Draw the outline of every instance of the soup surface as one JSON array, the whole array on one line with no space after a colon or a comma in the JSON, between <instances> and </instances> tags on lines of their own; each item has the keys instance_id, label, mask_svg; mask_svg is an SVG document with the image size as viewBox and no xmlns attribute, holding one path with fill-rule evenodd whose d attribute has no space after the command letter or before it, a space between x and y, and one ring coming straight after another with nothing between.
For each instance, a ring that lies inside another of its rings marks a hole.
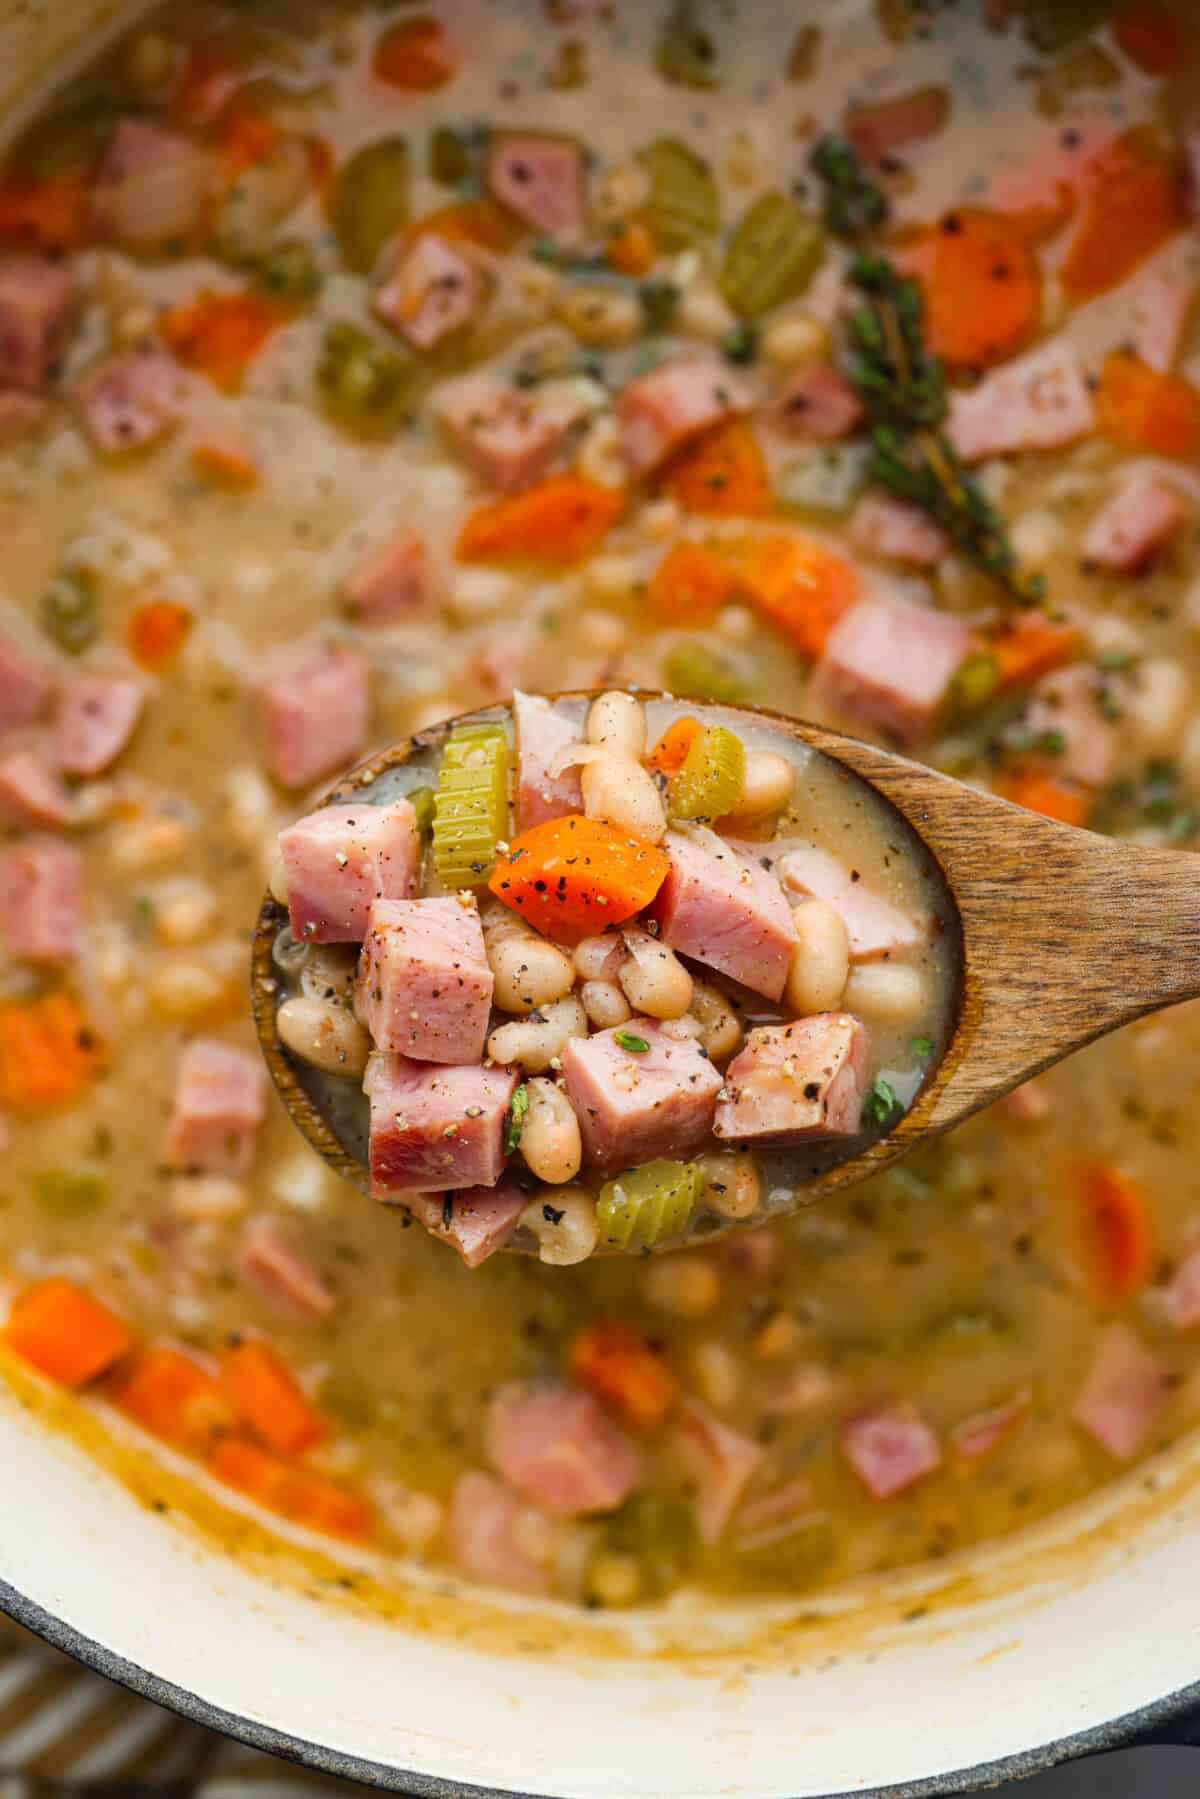
<instances>
[{"instance_id":1,"label":"soup surface","mask_svg":"<svg viewBox=\"0 0 1200 1799\"><path fill-rule=\"evenodd\" d=\"M802 714L892 743L1023 804L1088 827L1187 848L1200 828L1196 538L1200 409L1195 182L1200 176L1195 37L1183 6L881 3L797 22L762 4L443 0L430 8L171 4L47 100L0 174L0 521L7 553L0 610L0 1111L0 1259L11 1281L9 1349L203 1463L231 1494L322 1533L454 1567L475 1580L606 1607L655 1601L682 1584L784 1593L949 1553L1074 1501L1191 1426L1200 1403L1200 1200L1194 1170L1197 1013L1179 1010L1097 1046L894 1172L788 1220L669 1256L556 1265L502 1255L476 1270L327 1172L268 1095L247 1012L248 945L279 835L358 757L437 720L526 693L639 687Z\"/></svg>"}]
</instances>

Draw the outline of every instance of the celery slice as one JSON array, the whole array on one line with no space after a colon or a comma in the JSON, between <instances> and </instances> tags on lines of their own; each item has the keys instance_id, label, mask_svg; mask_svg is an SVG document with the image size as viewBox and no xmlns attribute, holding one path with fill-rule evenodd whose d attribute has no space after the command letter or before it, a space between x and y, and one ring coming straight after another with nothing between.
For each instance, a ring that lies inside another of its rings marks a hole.
<instances>
[{"instance_id":1,"label":"celery slice","mask_svg":"<svg viewBox=\"0 0 1200 1799\"><path fill-rule=\"evenodd\" d=\"M669 691L682 697L728 703L735 703L747 697L746 685L734 666L699 639L684 639L675 645L664 661L663 676Z\"/></svg>"},{"instance_id":2,"label":"celery slice","mask_svg":"<svg viewBox=\"0 0 1200 1799\"><path fill-rule=\"evenodd\" d=\"M434 800L432 836L434 866L441 884L452 889L477 887L486 883L495 866L498 842L507 834L509 745L502 725L474 725L456 726L447 739Z\"/></svg>"},{"instance_id":3,"label":"celery slice","mask_svg":"<svg viewBox=\"0 0 1200 1799\"><path fill-rule=\"evenodd\" d=\"M597 1219L601 1240L608 1246L622 1249L651 1247L684 1231L706 1188L706 1175L698 1165L658 1159L604 1184L597 1202Z\"/></svg>"},{"instance_id":4,"label":"celery slice","mask_svg":"<svg viewBox=\"0 0 1200 1799\"><path fill-rule=\"evenodd\" d=\"M724 297L735 310L746 317L756 317L804 292L817 269L824 253L824 232L819 222L805 213L785 194L774 190L762 196L740 220L727 246L719 282Z\"/></svg>"},{"instance_id":5,"label":"celery slice","mask_svg":"<svg viewBox=\"0 0 1200 1799\"><path fill-rule=\"evenodd\" d=\"M720 210L717 186L709 165L686 145L675 139L659 138L637 153L637 160L651 179L651 193L648 215L656 243L665 250L684 249L716 234L720 228Z\"/></svg>"},{"instance_id":6,"label":"celery slice","mask_svg":"<svg viewBox=\"0 0 1200 1799\"><path fill-rule=\"evenodd\" d=\"M364 146L338 172L332 200L332 222L343 260L354 273L370 275L385 244L409 219L410 161L406 139L391 135Z\"/></svg>"},{"instance_id":7,"label":"celery slice","mask_svg":"<svg viewBox=\"0 0 1200 1799\"><path fill-rule=\"evenodd\" d=\"M740 738L723 726L712 726L698 733L691 743L682 767L669 783L667 794L668 811L672 820L709 821L721 818L735 810L742 796L745 774L745 749Z\"/></svg>"}]
</instances>

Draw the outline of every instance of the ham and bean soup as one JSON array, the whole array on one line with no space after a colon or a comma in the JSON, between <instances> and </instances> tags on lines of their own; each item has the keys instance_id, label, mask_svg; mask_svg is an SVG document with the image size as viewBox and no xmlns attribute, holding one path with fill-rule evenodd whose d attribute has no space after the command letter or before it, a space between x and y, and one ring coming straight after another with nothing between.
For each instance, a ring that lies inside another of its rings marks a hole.
<instances>
[{"instance_id":1,"label":"ham and bean soup","mask_svg":"<svg viewBox=\"0 0 1200 1799\"><path fill-rule=\"evenodd\" d=\"M80 1394L120 1435L180 1452L231 1507L488 1584L608 1608L656 1602L680 1586L783 1594L950 1554L1072 1503L1200 1422L1200 1196L1195 1177L1200 1011L1182 1008L1099 1044L898 1168L768 1224L780 1171L887 1127L945 1045L956 954L935 878L887 814L752 731L739 702L872 736L1025 806L1098 831L1187 848L1200 834L1200 48L1187 0L906 0L782 9L768 0L175 1L79 63L14 125L0 173L0 1240L6 1358ZM248 1012L248 950L266 882L279 891L281 1027L300 1068L360 1109L382 1204L331 1175L271 1095ZM332 783L363 756L426 730L425 748L396 792L322 811ZM588 1255L625 1234L634 1247L693 1233L674 1254ZM538 699L570 691L609 695L589 714Z\"/></svg>"}]
</instances>

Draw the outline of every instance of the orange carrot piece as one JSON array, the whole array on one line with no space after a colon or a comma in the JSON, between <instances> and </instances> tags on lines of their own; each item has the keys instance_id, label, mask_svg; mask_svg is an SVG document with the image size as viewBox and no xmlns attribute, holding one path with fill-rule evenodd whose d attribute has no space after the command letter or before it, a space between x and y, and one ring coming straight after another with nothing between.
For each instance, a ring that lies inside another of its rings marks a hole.
<instances>
[{"instance_id":1,"label":"orange carrot piece","mask_svg":"<svg viewBox=\"0 0 1200 1799\"><path fill-rule=\"evenodd\" d=\"M153 1344L138 1351L124 1368L118 1370L106 1388L106 1395L117 1408L151 1434L180 1447L195 1450L207 1449L213 1438L233 1424L233 1410L215 1375L193 1358L171 1345Z\"/></svg>"},{"instance_id":2,"label":"orange carrot piece","mask_svg":"<svg viewBox=\"0 0 1200 1799\"><path fill-rule=\"evenodd\" d=\"M1135 0L1117 14L1112 26L1114 36L1119 47L1137 66L1150 75L1162 76L1179 67L1184 61L1186 46L1180 26L1168 10L1155 0Z\"/></svg>"},{"instance_id":3,"label":"orange carrot piece","mask_svg":"<svg viewBox=\"0 0 1200 1799\"><path fill-rule=\"evenodd\" d=\"M255 108L239 104L231 109L222 123L220 141L222 169L227 179L232 180L275 150L284 135L280 126L265 114Z\"/></svg>"},{"instance_id":4,"label":"orange carrot piece","mask_svg":"<svg viewBox=\"0 0 1200 1799\"><path fill-rule=\"evenodd\" d=\"M442 206L422 215L408 228L407 238L410 243L423 235L434 234L452 241L464 241L502 255L513 247L517 234L513 221L494 203L485 198Z\"/></svg>"},{"instance_id":5,"label":"orange carrot piece","mask_svg":"<svg viewBox=\"0 0 1200 1799\"><path fill-rule=\"evenodd\" d=\"M692 743L704 728L698 720L691 718L680 718L670 725L652 751L648 759L649 767L656 772L671 776L677 774L683 766Z\"/></svg>"},{"instance_id":6,"label":"orange carrot piece","mask_svg":"<svg viewBox=\"0 0 1200 1799\"><path fill-rule=\"evenodd\" d=\"M670 860L659 847L634 839L608 824L576 814L544 822L517 837L500 857L488 885L493 894L546 935L570 942L626 921L652 902L667 875Z\"/></svg>"},{"instance_id":7,"label":"orange carrot piece","mask_svg":"<svg viewBox=\"0 0 1200 1799\"><path fill-rule=\"evenodd\" d=\"M567 567L589 558L625 510L625 493L570 473L550 477L518 493L480 505L467 517L457 541L456 554L460 561L471 562L516 559Z\"/></svg>"},{"instance_id":8,"label":"orange carrot piece","mask_svg":"<svg viewBox=\"0 0 1200 1799\"><path fill-rule=\"evenodd\" d=\"M77 1100L103 1065L105 1057L101 1042L75 997L60 991L31 1001L0 1006L0 1106L21 1113L37 1112L65 1106Z\"/></svg>"},{"instance_id":9,"label":"orange carrot piece","mask_svg":"<svg viewBox=\"0 0 1200 1799\"><path fill-rule=\"evenodd\" d=\"M126 627L126 643L131 655L141 668L149 672L161 672L173 666L191 629L192 615L188 608L176 602L165 600L143 602L130 614Z\"/></svg>"},{"instance_id":10,"label":"orange carrot piece","mask_svg":"<svg viewBox=\"0 0 1200 1799\"><path fill-rule=\"evenodd\" d=\"M954 366L981 370L1010 356L1031 338L1041 318L1042 280L1028 221L980 208L964 208L946 215L937 226L922 235L905 254L903 261L922 287L925 301L927 338L932 348Z\"/></svg>"},{"instance_id":11,"label":"orange carrot piece","mask_svg":"<svg viewBox=\"0 0 1200 1799\"><path fill-rule=\"evenodd\" d=\"M1032 769L1017 771L1001 782L999 789L1001 795L1012 803L1056 821L1082 827L1091 813L1092 799L1084 790L1060 778Z\"/></svg>"},{"instance_id":12,"label":"orange carrot piece","mask_svg":"<svg viewBox=\"0 0 1200 1799\"><path fill-rule=\"evenodd\" d=\"M133 1334L126 1322L76 1284L62 1277L51 1277L23 1290L13 1302L3 1336L15 1353L46 1376L68 1387L79 1387L98 1377L128 1353L134 1342Z\"/></svg>"},{"instance_id":13,"label":"orange carrot piece","mask_svg":"<svg viewBox=\"0 0 1200 1799\"><path fill-rule=\"evenodd\" d=\"M607 248L607 258L611 267L628 277L639 278L645 276L653 266L657 255L656 243L651 230L644 222L632 221L611 236Z\"/></svg>"},{"instance_id":14,"label":"orange carrot piece","mask_svg":"<svg viewBox=\"0 0 1200 1799\"><path fill-rule=\"evenodd\" d=\"M570 1370L582 1384L634 1425L650 1430L661 1424L675 1401L677 1382L660 1354L647 1339L617 1319L603 1319L584 1328L572 1342L569 1354Z\"/></svg>"},{"instance_id":15,"label":"orange carrot piece","mask_svg":"<svg viewBox=\"0 0 1200 1799\"><path fill-rule=\"evenodd\" d=\"M1140 1185L1111 1164L1099 1160L1082 1163L1072 1172L1071 1191L1081 1252L1095 1294L1102 1303L1117 1305L1141 1290L1150 1279L1154 1257L1153 1230L1147 1199Z\"/></svg>"},{"instance_id":16,"label":"orange carrot piece","mask_svg":"<svg viewBox=\"0 0 1200 1799\"><path fill-rule=\"evenodd\" d=\"M1019 615L999 633L984 644L984 652L994 657L998 666L1000 691L1007 692L1029 684L1037 678L1074 659L1082 650L1084 639L1079 627L1066 623L1056 623L1040 613L1032 612Z\"/></svg>"},{"instance_id":17,"label":"orange carrot piece","mask_svg":"<svg viewBox=\"0 0 1200 1799\"><path fill-rule=\"evenodd\" d=\"M767 515L773 509L773 496L765 459L756 434L747 420L734 418L721 423L676 457L665 473L662 484L665 492L687 511L701 515L725 517L755 517Z\"/></svg>"},{"instance_id":18,"label":"orange carrot piece","mask_svg":"<svg viewBox=\"0 0 1200 1799\"><path fill-rule=\"evenodd\" d=\"M457 42L442 22L432 16L421 15L400 21L384 32L376 47L373 62L373 74L380 81L408 92L419 93L436 91L452 80L459 67L461 59Z\"/></svg>"},{"instance_id":19,"label":"orange carrot piece","mask_svg":"<svg viewBox=\"0 0 1200 1799\"><path fill-rule=\"evenodd\" d=\"M296 1456L325 1439L328 1425L308 1399L296 1380L267 1344L253 1339L236 1344L223 1358L221 1370L222 1388L248 1428L270 1449L286 1457Z\"/></svg>"},{"instance_id":20,"label":"orange carrot piece","mask_svg":"<svg viewBox=\"0 0 1200 1799\"><path fill-rule=\"evenodd\" d=\"M1097 163L1094 185L1059 276L1065 296L1077 305L1120 285L1185 222L1180 179L1172 161L1141 133L1129 132L1119 139Z\"/></svg>"},{"instance_id":21,"label":"orange carrot piece","mask_svg":"<svg viewBox=\"0 0 1200 1799\"><path fill-rule=\"evenodd\" d=\"M242 83L242 66L230 45L213 40L196 42L188 47L184 68L171 98L170 110L174 118L182 124L209 125L221 116Z\"/></svg>"},{"instance_id":22,"label":"orange carrot piece","mask_svg":"<svg viewBox=\"0 0 1200 1799\"><path fill-rule=\"evenodd\" d=\"M1131 352L1115 349L1105 360L1096 403L1101 430L1123 448L1192 462L1200 453L1200 390L1180 376L1154 370Z\"/></svg>"},{"instance_id":23,"label":"orange carrot piece","mask_svg":"<svg viewBox=\"0 0 1200 1799\"><path fill-rule=\"evenodd\" d=\"M232 492L245 492L255 488L259 479L259 469L251 450L232 436L211 436L198 440L192 447L190 460L196 473L213 485Z\"/></svg>"},{"instance_id":24,"label":"orange carrot piece","mask_svg":"<svg viewBox=\"0 0 1200 1799\"><path fill-rule=\"evenodd\" d=\"M648 600L655 619L664 624L689 628L701 627L710 623L722 606L741 595L738 572L725 554L703 545L684 541L675 545L659 563L649 583Z\"/></svg>"},{"instance_id":25,"label":"orange carrot piece","mask_svg":"<svg viewBox=\"0 0 1200 1799\"><path fill-rule=\"evenodd\" d=\"M338 1482L305 1469L296 1468L248 1440L230 1434L218 1443L207 1465L216 1478L270 1510L308 1529L358 1542L370 1537L374 1521L372 1509L366 1498Z\"/></svg>"},{"instance_id":26,"label":"orange carrot piece","mask_svg":"<svg viewBox=\"0 0 1200 1799\"><path fill-rule=\"evenodd\" d=\"M814 661L821 655L832 628L859 597L860 577L854 565L816 540L795 534L770 536L759 540L748 549L742 568L746 596L763 616L790 638L804 656Z\"/></svg>"},{"instance_id":27,"label":"orange carrot piece","mask_svg":"<svg viewBox=\"0 0 1200 1799\"><path fill-rule=\"evenodd\" d=\"M90 198L90 171L66 170L58 174L43 178L12 171L0 179L0 239L51 252L60 252L78 248L87 241L89 233Z\"/></svg>"},{"instance_id":28,"label":"orange carrot piece","mask_svg":"<svg viewBox=\"0 0 1200 1799\"><path fill-rule=\"evenodd\" d=\"M203 373L225 390L239 389L248 368L273 333L290 318L288 311L276 302L249 292L224 294L202 293L196 300L172 307L162 318L160 328L170 350L184 364Z\"/></svg>"}]
</instances>

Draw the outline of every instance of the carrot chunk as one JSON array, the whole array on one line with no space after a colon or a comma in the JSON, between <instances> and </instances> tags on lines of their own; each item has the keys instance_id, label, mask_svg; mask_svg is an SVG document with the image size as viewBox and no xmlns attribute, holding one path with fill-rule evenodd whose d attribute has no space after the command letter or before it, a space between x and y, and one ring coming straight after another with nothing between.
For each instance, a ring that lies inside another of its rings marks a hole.
<instances>
[{"instance_id":1,"label":"carrot chunk","mask_svg":"<svg viewBox=\"0 0 1200 1799\"><path fill-rule=\"evenodd\" d=\"M375 78L388 85L413 93L433 92L446 85L456 75L460 62L460 53L456 42L444 25L433 16L421 15L398 22L384 32L377 44L373 61Z\"/></svg>"},{"instance_id":2,"label":"carrot chunk","mask_svg":"<svg viewBox=\"0 0 1200 1799\"><path fill-rule=\"evenodd\" d=\"M934 351L958 367L982 369L1008 357L1030 340L1041 317L1042 280L1027 221L981 208L964 208L949 214L905 252L904 263L921 285L925 301L927 338Z\"/></svg>"},{"instance_id":3,"label":"carrot chunk","mask_svg":"<svg viewBox=\"0 0 1200 1799\"><path fill-rule=\"evenodd\" d=\"M708 625L723 605L739 597L741 584L736 570L727 556L706 546L685 541L674 545L660 562L651 579L648 591L649 604L654 617L663 624L691 628Z\"/></svg>"},{"instance_id":4,"label":"carrot chunk","mask_svg":"<svg viewBox=\"0 0 1200 1799\"><path fill-rule=\"evenodd\" d=\"M657 250L653 234L645 222L631 221L609 238L607 255L610 266L624 275L635 278L642 277L650 271L656 259Z\"/></svg>"},{"instance_id":5,"label":"carrot chunk","mask_svg":"<svg viewBox=\"0 0 1200 1799\"><path fill-rule=\"evenodd\" d=\"M284 135L280 126L258 109L239 104L231 109L222 123L220 145L223 170L227 178L232 180L276 149Z\"/></svg>"},{"instance_id":6,"label":"carrot chunk","mask_svg":"<svg viewBox=\"0 0 1200 1799\"><path fill-rule=\"evenodd\" d=\"M1081 827L1087 823L1093 801L1085 791L1069 782L1033 769L1020 771L1006 778L1000 785L1000 794L1012 803L1056 821Z\"/></svg>"},{"instance_id":7,"label":"carrot chunk","mask_svg":"<svg viewBox=\"0 0 1200 1799\"><path fill-rule=\"evenodd\" d=\"M224 1391L248 1427L267 1447L284 1456L297 1456L324 1439L327 1426L292 1375L266 1343L249 1339L230 1349L222 1360L221 1381Z\"/></svg>"},{"instance_id":8,"label":"carrot chunk","mask_svg":"<svg viewBox=\"0 0 1200 1799\"><path fill-rule=\"evenodd\" d=\"M659 1426L673 1405L677 1382L660 1354L647 1339L617 1319L604 1319L585 1327L575 1338L569 1352L571 1373L588 1389L632 1423L648 1430Z\"/></svg>"},{"instance_id":9,"label":"carrot chunk","mask_svg":"<svg viewBox=\"0 0 1200 1799\"><path fill-rule=\"evenodd\" d=\"M410 243L425 235L432 234L453 241L463 241L502 255L512 248L517 234L513 223L495 203L485 198L450 204L421 215L408 229L406 241Z\"/></svg>"},{"instance_id":10,"label":"carrot chunk","mask_svg":"<svg viewBox=\"0 0 1200 1799\"><path fill-rule=\"evenodd\" d=\"M1131 352L1114 350L1105 360L1097 400L1097 411L1102 431L1123 448L1189 461L1200 455L1200 391L1180 376L1156 371Z\"/></svg>"},{"instance_id":11,"label":"carrot chunk","mask_svg":"<svg viewBox=\"0 0 1200 1799\"><path fill-rule=\"evenodd\" d=\"M1083 303L1120 285L1185 222L1180 178L1171 160L1142 132L1129 132L1116 141L1097 164L1094 184L1060 274L1063 291L1072 303Z\"/></svg>"},{"instance_id":12,"label":"carrot chunk","mask_svg":"<svg viewBox=\"0 0 1200 1799\"><path fill-rule=\"evenodd\" d=\"M1146 73L1158 76L1167 75L1184 61L1186 46L1179 23L1159 0L1135 0L1119 11L1112 26L1114 36L1123 53Z\"/></svg>"},{"instance_id":13,"label":"carrot chunk","mask_svg":"<svg viewBox=\"0 0 1200 1799\"><path fill-rule=\"evenodd\" d=\"M1106 1161L1088 1161L1078 1166L1072 1173L1071 1191L1082 1258L1097 1298L1106 1304L1117 1305L1143 1288L1151 1276L1154 1255L1153 1234L1147 1198L1139 1184Z\"/></svg>"},{"instance_id":14,"label":"carrot chunk","mask_svg":"<svg viewBox=\"0 0 1200 1799\"><path fill-rule=\"evenodd\" d=\"M60 252L78 248L87 241L90 210L90 171L68 169L52 176L38 177L18 172L7 173L0 181L0 239L51 252Z\"/></svg>"},{"instance_id":15,"label":"carrot chunk","mask_svg":"<svg viewBox=\"0 0 1200 1799\"><path fill-rule=\"evenodd\" d=\"M35 1112L65 1106L78 1098L104 1063L104 1051L100 1040L76 999L61 990L33 1001L0 1007L0 1105L17 1112Z\"/></svg>"},{"instance_id":16,"label":"carrot chunk","mask_svg":"<svg viewBox=\"0 0 1200 1799\"><path fill-rule=\"evenodd\" d=\"M754 517L767 515L773 508L773 496L763 451L750 423L735 417L720 424L673 460L663 479L664 490L685 510L700 515L727 517Z\"/></svg>"},{"instance_id":17,"label":"carrot chunk","mask_svg":"<svg viewBox=\"0 0 1200 1799\"><path fill-rule=\"evenodd\" d=\"M246 1439L231 1435L219 1441L207 1465L216 1478L270 1510L304 1527L352 1541L361 1541L370 1536L374 1522L372 1509L367 1499L344 1485L313 1472L293 1466Z\"/></svg>"},{"instance_id":18,"label":"carrot chunk","mask_svg":"<svg viewBox=\"0 0 1200 1799\"><path fill-rule=\"evenodd\" d=\"M157 600L147 602L135 608L129 617L126 627L126 643L131 655L140 667L150 672L161 672L171 667L180 653L191 628L192 616L188 608L173 601Z\"/></svg>"},{"instance_id":19,"label":"carrot chunk","mask_svg":"<svg viewBox=\"0 0 1200 1799\"><path fill-rule=\"evenodd\" d=\"M125 1355L133 1345L133 1334L126 1322L76 1284L62 1277L52 1277L23 1290L13 1302L3 1336L13 1350L25 1361L50 1378L68 1387L79 1387L97 1378Z\"/></svg>"},{"instance_id":20,"label":"carrot chunk","mask_svg":"<svg viewBox=\"0 0 1200 1799\"><path fill-rule=\"evenodd\" d=\"M125 1367L117 1371L107 1388L107 1397L121 1411L153 1435L178 1446L195 1450L206 1448L214 1437L233 1423L232 1408L215 1375L189 1355L170 1345L154 1344L138 1351Z\"/></svg>"},{"instance_id":21,"label":"carrot chunk","mask_svg":"<svg viewBox=\"0 0 1200 1799\"><path fill-rule=\"evenodd\" d=\"M522 491L479 506L466 518L455 550L460 561L525 560L567 567L584 560L595 551L626 508L624 493L572 473L547 478Z\"/></svg>"},{"instance_id":22,"label":"carrot chunk","mask_svg":"<svg viewBox=\"0 0 1200 1799\"><path fill-rule=\"evenodd\" d=\"M275 302L253 293L202 294L193 301L174 306L162 317L160 329L169 349L183 364L204 374L221 387L232 392L241 386L248 368L273 333L290 318L287 310Z\"/></svg>"},{"instance_id":23,"label":"carrot chunk","mask_svg":"<svg viewBox=\"0 0 1200 1799\"><path fill-rule=\"evenodd\" d=\"M998 667L1000 691L1007 692L1027 685L1042 675L1074 659L1081 651L1084 640L1081 631L1074 625L1052 621L1043 614L1031 612L1019 615L985 645L986 652L995 658Z\"/></svg>"},{"instance_id":24,"label":"carrot chunk","mask_svg":"<svg viewBox=\"0 0 1200 1799\"><path fill-rule=\"evenodd\" d=\"M488 885L493 894L546 935L573 942L627 920L651 903L667 875L670 860L660 848L633 838L609 825L577 814L547 821L518 836L500 858Z\"/></svg>"},{"instance_id":25,"label":"carrot chunk","mask_svg":"<svg viewBox=\"0 0 1200 1799\"><path fill-rule=\"evenodd\" d=\"M252 451L240 441L230 436L206 436L195 443L191 451L191 462L196 473L214 486L233 492L245 492L255 488L259 479L259 469Z\"/></svg>"},{"instance_id":26,"label":"carrot chunk","mask_svg":"<svg viewBox=\"0 0 1200 1799\"><path fill-rule=\"evenodd\" d=\"M649 766L656 772L670 776L678 773L682 768L692 744L704 728L697 719L681 718L672 723L655 746L648 759Z\"/></svg>"},{"instance_id":27,"label":"carrot chunk","mask_svg":"<svg viewBox=\"0 0 1200 1799\"><path fill-rule=\"evenodd\" d=\"M742 568L746 597L766 619L788 636L805 657L818 659L835 624L859 597L860 577L854 565L816 540L797 535L775 535L760 540L748 550Z\"/></svg>"}]
</instances>

